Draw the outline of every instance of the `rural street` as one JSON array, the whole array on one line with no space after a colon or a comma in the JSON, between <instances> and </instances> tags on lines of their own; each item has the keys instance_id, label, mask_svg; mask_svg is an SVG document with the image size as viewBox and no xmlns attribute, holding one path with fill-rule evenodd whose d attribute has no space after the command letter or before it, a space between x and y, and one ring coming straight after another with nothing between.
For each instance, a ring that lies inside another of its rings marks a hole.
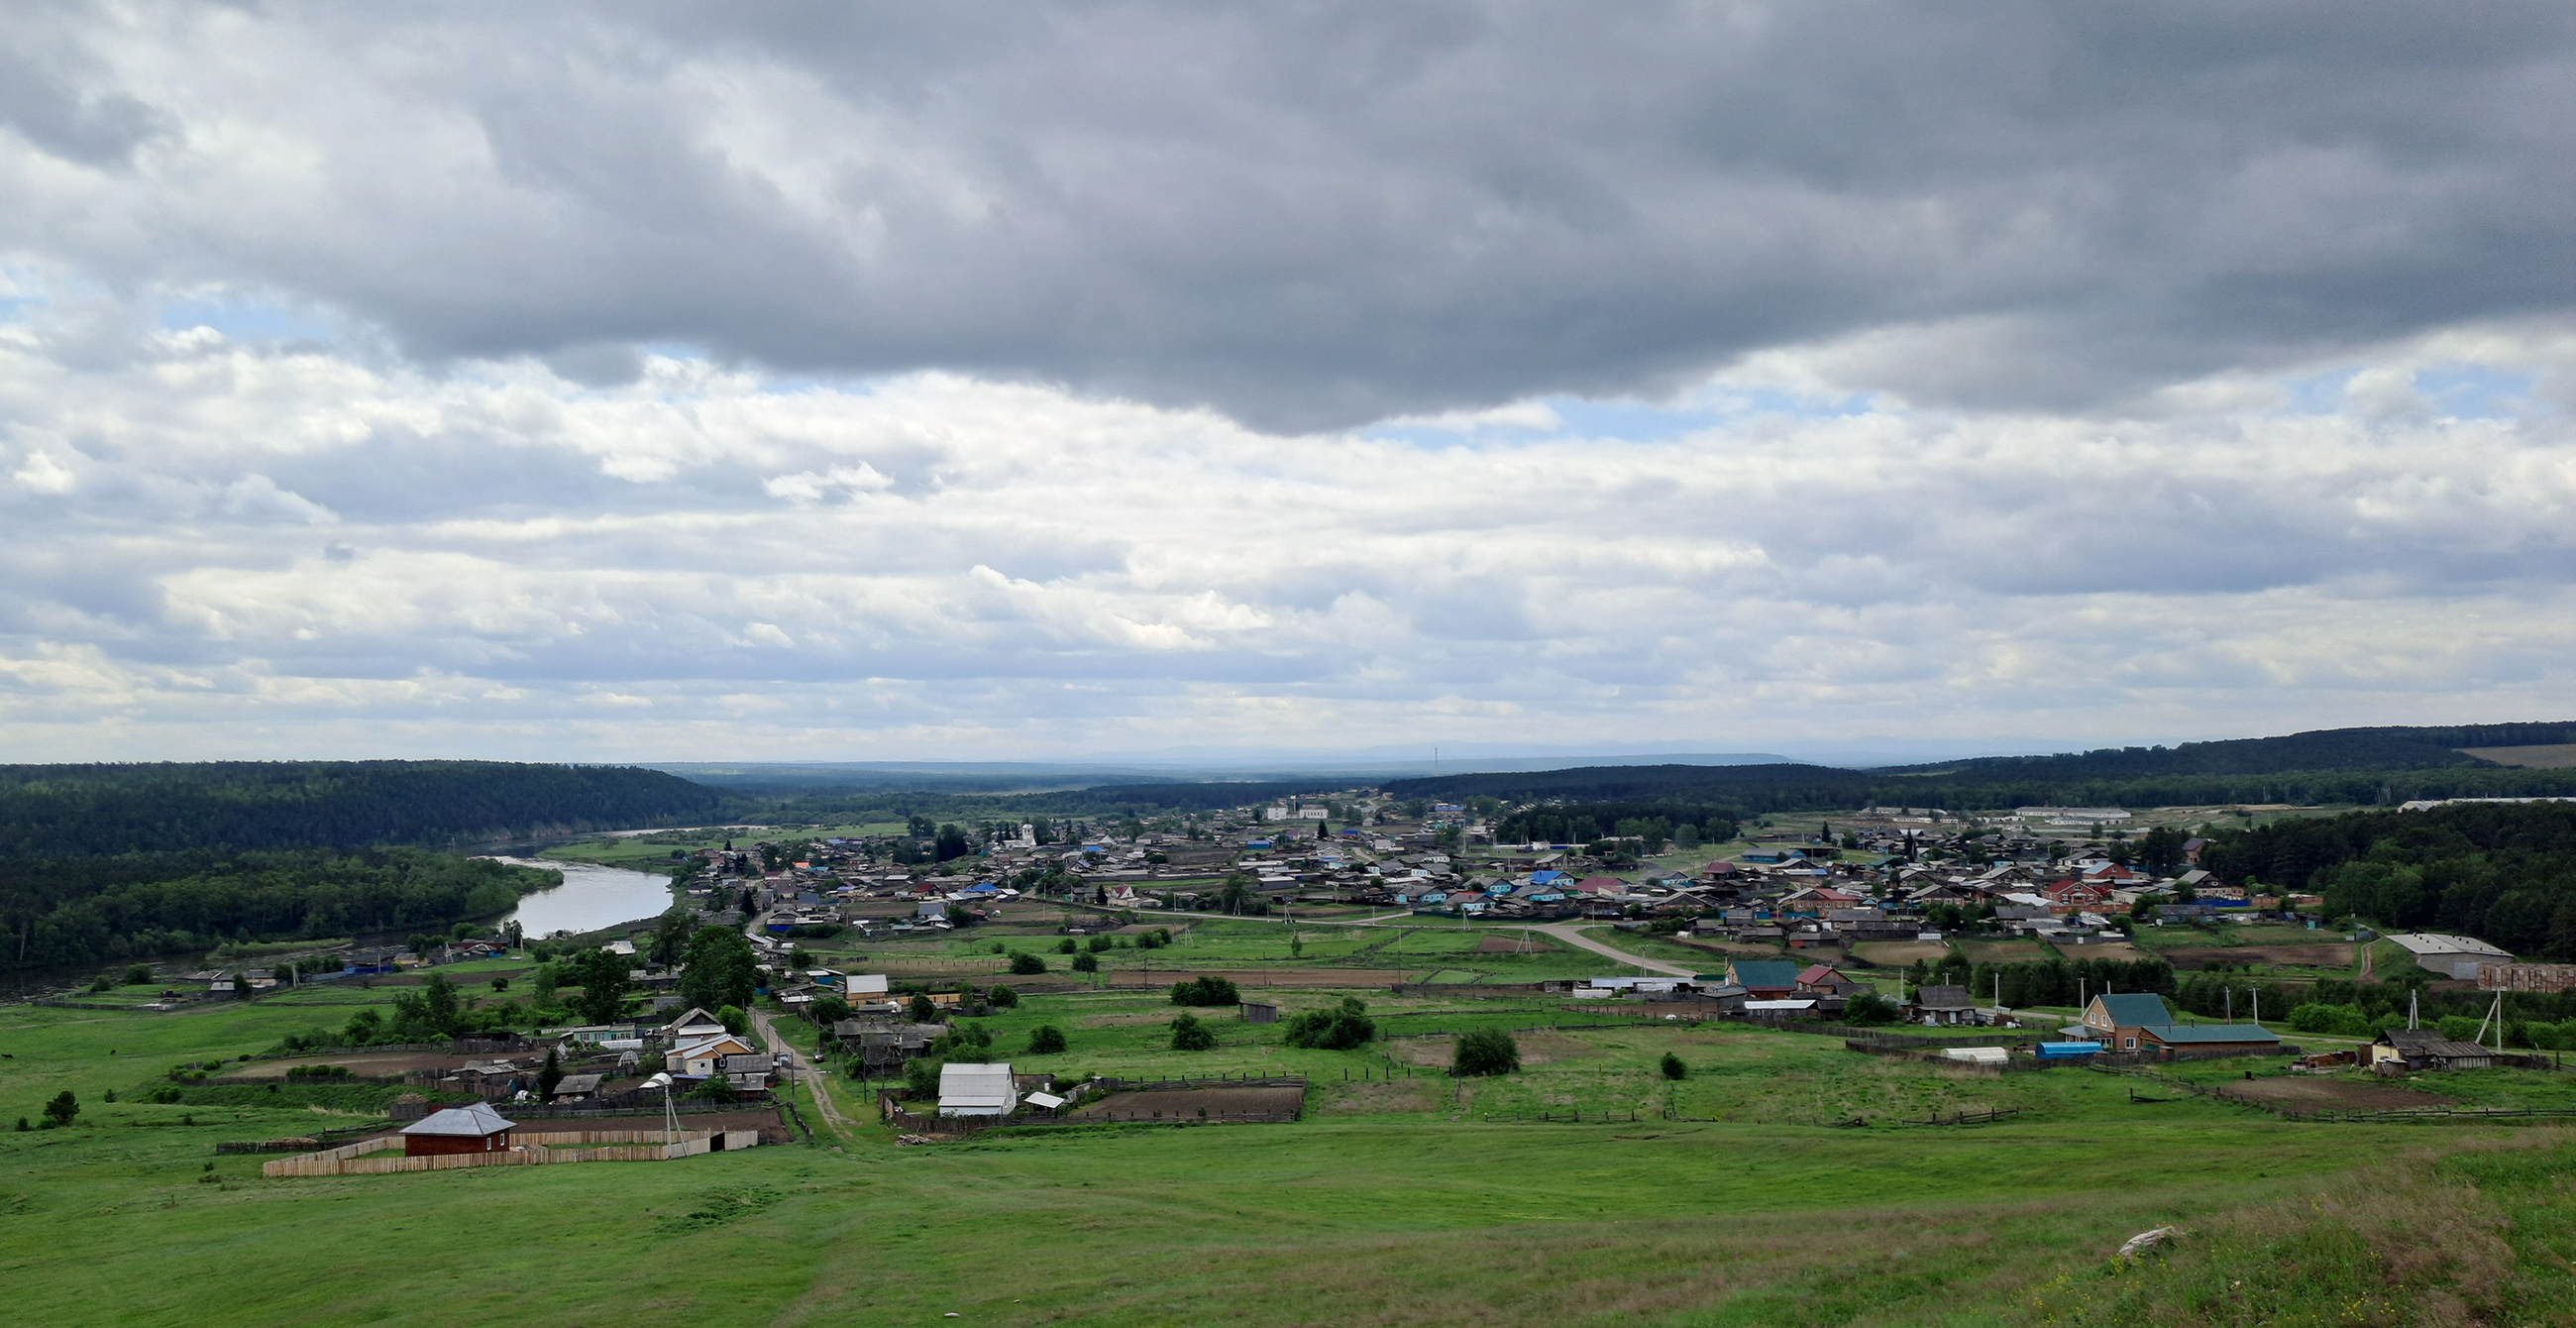
<instances>
[{"instance_id":1,"label":"rural street","mask_svg":"<svg viewBox=\"0 0 2576 1328\"><path fill-rule=\"evenodd\" d=\"M821 1080L821 1073L773 1027L770 1018L764 1011L752 1010L749 1016L771 1051L786 1053L792 1072L808 1077L814 1088L813 1097L818 1111L837 1133L850 1123L838 1111Z\"/></svg>"}]
</instances>

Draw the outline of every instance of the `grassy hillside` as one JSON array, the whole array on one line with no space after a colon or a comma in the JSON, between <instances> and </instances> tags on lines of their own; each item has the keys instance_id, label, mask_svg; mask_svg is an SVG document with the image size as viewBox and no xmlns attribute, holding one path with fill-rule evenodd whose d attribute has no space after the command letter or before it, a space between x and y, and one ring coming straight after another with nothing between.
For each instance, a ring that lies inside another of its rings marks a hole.
<instances>
[{"instance_id":1,"label":"grassy hillside","mask_svg":"<svg viewBox=\"0 0 2576 1328\"><path fill-rule=\"evenodd\" d=\"M1088 1324L1878 1325L2280 1323L2325 1306L2327 1324L2556 1323L2576 1309L2567 1235L2576 1216L2576 1151L2564 1130L2295 1124L2210 1099L2132 1102L2129 1080L2072 1070L2006 1076L1856 1055L1829 1038L1751 1030L1622 1026L1523 1036L1524 1072L1458 1084L1429 1072L1438 1038L1400 1038L1348 1052L1296 1051L1224 1014L1215 1051L1177 1054L1156 1044L1169 1008L1131 994L1037 997L994 1027L1003 1055L1041 1020L1067 1028L1076 1045L1053 1066L1141 1075L1300 1071L1315 1080L1304 1124L1194 1128L1115 1126L904 1149L873 1123L804 1144L676 1161L271 1182L211 1144L357 1123L369 1105L328 1087L167 1104L133 1100L173 1062L249 1052L382 993L334 990L179 1015L0 1009L0 1122L70 1089L84 1105L72 1128L0 1134L0 1262L16 1316L47 1324L487 1323L615 1325L937 1321ZM1441 1025L1537 1023L1545 1008L1380 1001L1390 1020ZM1983 1104L2020 1108L2017 1122L1985 1129L1904 1127L1902 1119ZM2170 1255L2125 1265L2108 1257L2129 1234L2172 1223L2188 1233ZM1653 1068L1667 1050L1691 1064L1678 1085ZM1715 1123L1659 1120L1658 1100ZM1295 1007L1340 993L1268 992ZM1869 1128L1819 1127L1857 1109ZM859 1094L835 1090L846 1111L868 1118Z\"/></svg>"}]
</instances>

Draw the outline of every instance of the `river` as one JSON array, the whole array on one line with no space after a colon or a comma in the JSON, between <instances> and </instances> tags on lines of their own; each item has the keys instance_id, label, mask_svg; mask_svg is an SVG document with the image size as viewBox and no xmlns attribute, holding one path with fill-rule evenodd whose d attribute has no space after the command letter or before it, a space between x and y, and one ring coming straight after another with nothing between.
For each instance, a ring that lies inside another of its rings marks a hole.
<instances>
[{"instance_id":1,"label":"river","mask_svg":"<svg viewBox=\"0 0 2576 1328\"><path fill-rule=\"evenodd\" d=\"M656 917L668 910L673 902L669 876L589 863L494 856L492 860L514 865L557 870L565 876L562 886L526 895L504 921L517 921L529 940L541 939L558 931L589 932L625 922Z\"/></svg>"}]
</instances>

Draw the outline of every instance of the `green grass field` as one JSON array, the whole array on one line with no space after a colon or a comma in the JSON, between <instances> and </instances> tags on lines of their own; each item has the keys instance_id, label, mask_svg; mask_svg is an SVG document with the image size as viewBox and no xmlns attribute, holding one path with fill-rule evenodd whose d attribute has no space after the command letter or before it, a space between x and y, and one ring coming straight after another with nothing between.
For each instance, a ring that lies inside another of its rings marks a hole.
<instances>
[{"instance_id":1,"label":"green grass field","mask_svg":"<svg viewBox=\"0 0 2576 1328\"><path fill-rule=\"evenodd\" d=\"M198 1086L179 1104L135 1101L175 1063L251 1054L393 992L337 987L174 1014L6 1007L0 1023L0 1263L14 1320L33 1324L526 1323L604 1325L980 1322L1092 1324L1868 1325L2564 1322L2576 1308L2576 1145L2560 1127L2304 1125L2212 1099L2132 1102L2143 1082L2071 1069L2007 1075L1855 1054L1830 1037L1639 1018L1652 1008L1361 994L1382 1036L1355 1051L1298 1050L1227 1008L1199 1012L1219 1037L1207 1052L1169 1051L1170 1003L1149 992L1038 996L986 1022L998 1060L1069 1075L1305 1074L1309 1118L1296 1125L1010 1131L932 1147L897 1147L848 1080L827 1090L862 1125L803 1144L684 1160L265 1181L256 1156L216 1156L215 1141L301 1134L365 1121L389 1090L372 1085ZM1554 1026L1520 1033L1521 1074L1460 1082L1441 1074L1456 1033ZM2461 1100L2576 1102L2574 1076L2503 1072L2430 1078ZM2170 1223L2188 1232L2173 1255L2123 1267L2108 1256L2128 1234ZM67 1088L83 1103L73 1127L17 1133L4 1127ZM1968 1128L1904 1123L1990 1107L2019 1111L2007 1124ZM1283 987L1257 993L1295 1013L1345 994ZM1038 1023L1066 1031L1065 1054L1024 1054ZM2180 1071L2219 1080L2244 1067L2220 1062ZM1658 1073L1668 1051L1689 1065L1678 1082Z\"/></svg>"}]
</instances>

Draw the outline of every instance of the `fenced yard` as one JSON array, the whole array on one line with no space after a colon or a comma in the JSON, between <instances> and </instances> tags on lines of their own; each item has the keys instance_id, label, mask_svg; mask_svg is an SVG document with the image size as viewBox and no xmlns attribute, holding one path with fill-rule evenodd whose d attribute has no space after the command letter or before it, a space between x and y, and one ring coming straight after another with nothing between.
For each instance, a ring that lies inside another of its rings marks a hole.
<instances>
[{"instance_id":1,"label":"fenced yard","mask_svg":"<svg viewBox=\"0 0 2576 1328\"><path fill-rule=\"evenodd\" d=\"M547 1132L513 1132L511 1148L502 1151L428 1156L375 1156L403 1146L400 1136L386 1135L262 1164L262 1175L269 1178L310 1177L446 1170L478 1167L612 1161L661 1161L758 1145L759 1131L588 1130Z\"/></svg>"}]
</instances>

